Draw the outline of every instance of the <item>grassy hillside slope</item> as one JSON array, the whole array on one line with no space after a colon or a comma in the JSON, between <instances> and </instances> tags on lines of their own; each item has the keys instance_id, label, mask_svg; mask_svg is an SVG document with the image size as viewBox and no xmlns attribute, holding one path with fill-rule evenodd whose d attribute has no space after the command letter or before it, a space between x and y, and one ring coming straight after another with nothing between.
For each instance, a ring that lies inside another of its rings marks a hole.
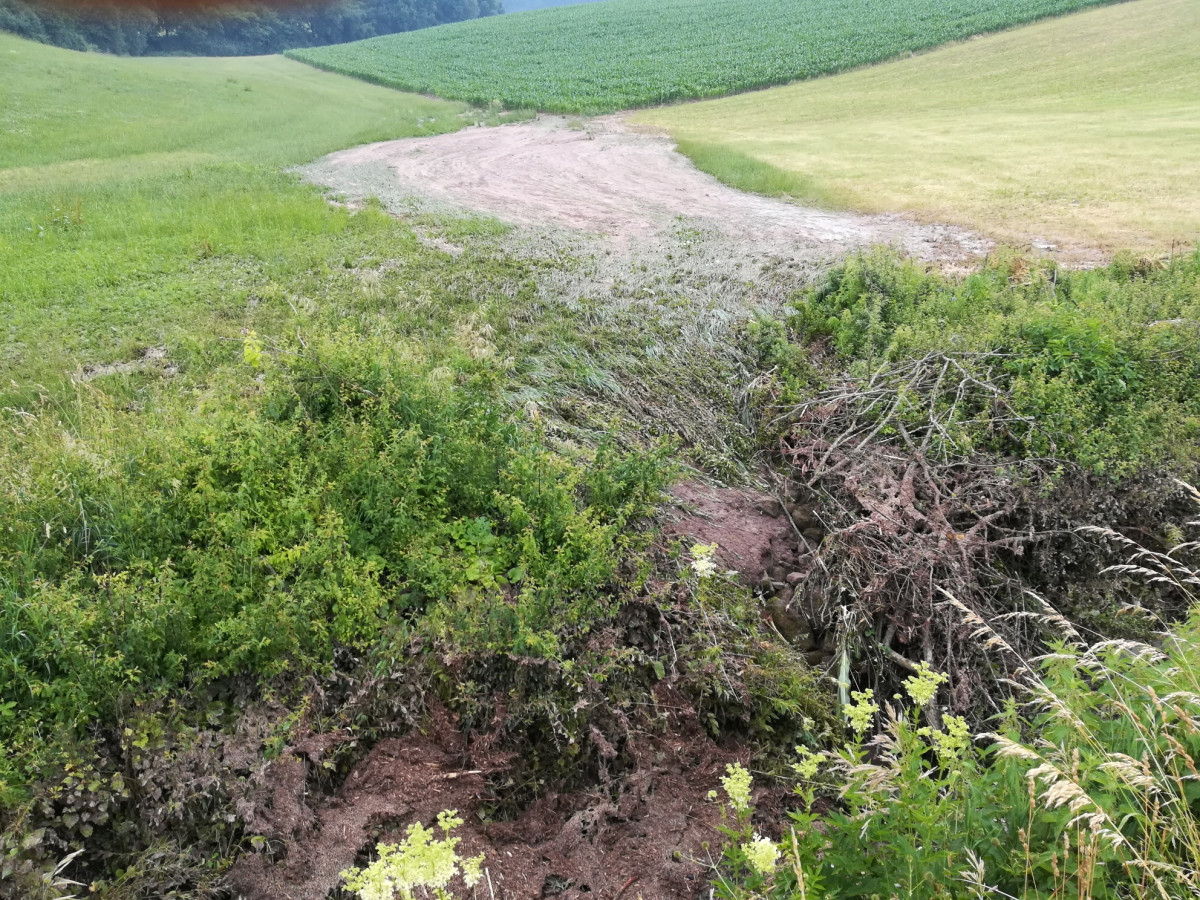
<instances>
[{"instance_id":1,"label":"grassy hillside slope","mask_svg":"<svg viewBox=\"0 0 1200 900\"><path fill-rule=\"evenodd\" d=\"M34 381L57 380L85 365L125 359L147 345L193 343L213 328L226 334L236 323L219 320L230 304L245 304L245 289L230 291L226 283L235 259L271 268L303 267L306 254L324 251L348 229L349 218L278 168L361 142L458 128L461 105L394 92L275 57L228 59L120 59L51 48L0 35L4 76L0 84L0 305L6 310L0 366L0 401Z\"/></svg>"},{"instance_id":2,"label":"grassy hillside slope","mask_svg":"<svg viewBox=\"0 0 1200 900\"><path fill-rule=\"evenodd\" d=\"M468 730L499 712L513 763L503 807L523 806L542 785L584 785L611 757L599 729L630 721L668 671L708 723L791 734L831 718L826 693L794 652L759 639L764 626L746 588L723 587L702 618L685 610L650 644L639 612L615 626L628 604L644 602L650 534L643 526L673 468L664 450L625 450L610 435L605 393L582 394L602 364L636 370L661 417L667 377L689 413L709 389L723 398L738 447L749 447L730 385L740 357L724 333L694 323L729 322L720 285L705 318L695 302L658 307L654 292L615 287L611 315L572 295L548 304L533 276L557 263L514 256L494 221L398 220L371 202L356 211L336 207L278 167L354 141L457 127L459 105L398 94L278 59L129 61L4 40L0 167L0 739L0 897L60 897L80 882L96 898L233 896L223 879L237 854L266 849L261 829L234 799L257 789L261 769L313 731L356 735L335 749L339 779L375 741L423 723L430 704L446 701ZM566 440L537 422L559 399L588 440ZM744 695L742 671L760 687Z\"/></svg>"},{"instance_id":3,"label":"grassy hillside slope","mask_svg":"<svg viewBox=\"0 0 1200 900\"><path fill-rule=\"evenodd\" d=\"M497 100L510 107L588 113L727 94L856 67L954 40L1094 5L1102 0L665 0L651 4L638 0L610 0L604 3L542 11L535 15L505 16L322 48L296 50L289 55L324 68L399 87L482 104Z\"/></svg>"},{"instance_id":4,"label":"grassy hillside slope","mask_svg":"<svg viewBox=\"0 0 1200 900\"><path fill-rule=\"evenodd\" d=\"M636 120L666 127L700 166L737 186L874 211L906 210L928 219L961 222L1008 240L1165 249L1174 241L1196 241L1200 224L1200 6L1191 0L1140 0L964 42L933 53L835 77L712 102L644 112Z\"/></svg>"}]
</instances>

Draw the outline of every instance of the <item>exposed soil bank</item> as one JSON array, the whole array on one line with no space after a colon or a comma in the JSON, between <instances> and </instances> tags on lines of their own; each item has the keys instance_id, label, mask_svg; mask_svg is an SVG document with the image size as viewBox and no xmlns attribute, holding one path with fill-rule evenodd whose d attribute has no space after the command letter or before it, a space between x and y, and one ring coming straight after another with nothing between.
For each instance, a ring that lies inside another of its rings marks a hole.
<instances>
[{"instance_id":1,"label":"exposed soil bank","mask_svg":"<svg viewBox=\"0 0 1200 900\"><path fill-rule=\"evenodd\" d=\"M261 850L240 856L229 874L232 887L245 900L324 900L339 896L340 872L373 856L376 842L398 843L411 822L432 823L441 810L456 809L462 819L460 852L467 858L483 852L490 886L486 895L502 900L614 900L623 896L654 900L690 900L708 896L713 863L723 842L721 805L708 799L730 762L746 763L750 751L736 741L718 742L709 735L674 674L655 685L644 705L651 715L630 715L619 750L594 727L589 738L605 761L624 771L607 773L580 791L547 790L513 821L487 821L488 803L520 761L511 750L499 749L504 703L499 701L491 732L466 736L454 716L435 701L424 731L379 741L354 767L335 793L323 793L316 785L333 749L351 738L341 733L308 735L256 776L257 790L238 806L249 832L263 838ZM784 505L767 494L745 489L717 488L686 481L675 484L665 517L665 539L718 541L720 561L748 583L798 566L797 536ZM779 816L779 792L763 785L756 792L764 824Z\"/></svg>"},{"instance_id":2,"label":"exposed soil bank","mask_svg":"<svg viewBox=\"0 0 1200 900\"><path fill-rule=\"evenodd\" d=\"M513 822L481 823L480 810L492 795L486 778L504 772L511 757L488 750L486 738L467 743L444 713L436 716L429 734L381 741L356 767L334 797L308 794L308 770L320 763L320 755L303 747L271 764L264 780L268 786L266 803L251 812L247 824L285 854L277 863L261 852L241 856L230 875L238 895L253 900L323 900L336 894L341 872L373 852L376 841L399 842L407 825L418 820L429 825L443 809L456 809L465 822L459 830L464 857L484 853L491 894L499 900L532 900L547 897L611 900L630 887L645 900L690 900L705 890L709 879L707 841L719 846L720 806L705 799L736 754L720 748L704 733L686 699L662 683L653 698L669 725L663 735L638 734L625 748L638 764L633 773L586 793L546 793Z\"/></svg>"}]
</instances>

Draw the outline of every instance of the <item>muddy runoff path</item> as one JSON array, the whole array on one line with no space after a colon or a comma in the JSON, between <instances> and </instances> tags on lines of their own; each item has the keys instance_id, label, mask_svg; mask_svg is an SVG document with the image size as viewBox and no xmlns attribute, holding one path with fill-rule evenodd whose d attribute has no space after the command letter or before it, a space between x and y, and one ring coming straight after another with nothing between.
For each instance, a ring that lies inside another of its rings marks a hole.
<instances>
[{"instance_id":1,"label":"muddy runoff path","mask_svg":"<svg viewBox=\"0 0 1200 900\"><path fill-rule=\"evenodd\" d=\"M334 154L300 170L344 204L376 197L435 253L520 256L541 262L531 268L537 294L507 308L508 327L531 347L512 378L514 403L535 409L546 426L565 439L588 441L593 422L652 423L651 433L674 436L705 471L735 471L754 453L744 416L747 386L739 332L759 314L774 314L839 256L880 242L944 267L970 266L991 248L985 240L958 228L922 225L901 217L827 212L733 190L697 170L661 136L631 132L617 116L578 124L545 116L534 122L375 144ZM568 789L549 786L512 818L493 822L488 811L528 747L505 744L502 713L494 716L495 734L464 734L455 718L435 706L426 728L382 739L350 764L344 781L324 786L325 766L345 736L313 735L255 774L256 794L241 810L248 830L262 840L262 850L242 856L229 874L237 896L252 900L341 900L339 872L370 858L377 841L397 841L414 820L429 824L442 808L460 811L464 855L484 853L490 880L477 896L506 900L696 900L711 897L712 859L721 853L720 806L706 799L732 761L748 763L751 753L735 730L713 739L672 661L669 674L650 690L638 714L614 711L612 733L590 728L588 757L601 760L596 778ZM788 579L804 572L803 515L759 491L682 484L662 514L664 539L718 544L721 564L738 572L748 587L781 589L780 606L792 599ZM765 780L756 790L757 827L769 832L783 816L786 790ZM485 214L516 226L502 235L462 235L446 222L461 214ZM825 635L810 621L806 638L790 649L799 664L828 665ZM647 629L632 603L629 626L618 623L594 639L633 647ZM668 627L659 611L645 620L684 641L687 616Z\"/></svg>"},{"instance_id":2,"label":"muddy runoff path","mask_svg":"<svg viewBox=\"0 0 1200 900\"><path fill-rule=\"evenodd\" d=\"M824 211L732 189L697 169L664 136L631 130L618 115L582 123L545 115L532 122L496 127L475 127L440 136L382 142L335 153L305 169L308 179L353 197L378 196L391 207L387 196L415 198L448 208L491 215L513 224L537 227L551 226L604 237L618 247L629 247L657 236L683 218L718 230L734 244L752 244L757 250L787 257L828 257L873 244L889 244L926 261L968 265L991 249L991 242L965 229L942 225L925 225L901 216Z\"/></svg>"}]
</instances>

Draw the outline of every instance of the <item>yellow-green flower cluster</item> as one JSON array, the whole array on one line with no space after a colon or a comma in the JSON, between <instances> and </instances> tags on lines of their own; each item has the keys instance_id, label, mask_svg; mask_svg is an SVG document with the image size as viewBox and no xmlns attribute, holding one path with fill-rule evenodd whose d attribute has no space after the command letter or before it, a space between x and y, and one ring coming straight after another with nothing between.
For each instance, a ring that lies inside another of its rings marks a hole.
<instances>
[{"instance_id":1,"label":"yellow-green flower cluster","mask_svg":"<svg viewBox=\"0 0 1200 900\"><path fill-rule=\"evenodd\" d=\"M435 830L426 828L419 822L409 826L404 840L398 845L380 844L377 848L380 858L365 869L351 869L341 873L348 889L357 893L361 900L394 900L398 896L404 900L414 900L416 888L431 890L440 896L448 883L461 872L466 887L473 887L480 880L483 855L464 860L455 851L461 838L449 836L451 831L462 824L455 811L444 811L438 815L438 825L447 837L435 840Z\"/></svg>"},{"instance_id":2,"label":"yellow-green flower cluster","mask_svg":"<svg viewBox=\"0 0 1200 900\"><path fill-rule=\"evenodd\" d=\"M755 834L751 841L742 843L741 849L750 865L761 875L769 875L775 871L780 854L780 849L774 842L767 838Z\"/></svg>"},{"instance_id":3,"label":"yellow-green flower cluster","mask_svg":"<svg viewBox=\"0 0 1200 900\"><path fill-rule=\"evenodd\" d=\"M718 545L714 543L709 545L697 544L692 547L692 559L691 566L695 574L702 579L713 576L718 569L714 558Z\"/></svg>"},{"instance_id":4,"label":"yellow-green flower cluster","mask_svg":"<svg viewBox=\"0 0 1200 900\"><path fill-rule=\"evenodd\" d=\"M749 772L737 763L726 765L727 775L721 778L722 785L728 797L731 808L736 812L745 812L749 810L750 806L752 778Z\"/></svg>"},{"instance_id":5,"label":"yellow-green flower cluster","mask_svg":"<svg viewBox=\"0 0 1200 900\"><path fill-rule=\"evenodd\" d=\"M482 879L482 864L484 860L484 854L480 853L477 856L463 860L461 864L463 881L466 887L474 887Z\"/></svg>"},{"instance_id":6,"label":"yellow-green flower cluster","mask_svg":"<svg viewBox=\"0 0 1200 900\"><path fill-rule=\"evenodd\" d=\"M873 702L874 690L869 689L865 691L853 691L851 697L854 702L844 707L844 711L850 725L855 734L861 737L870 727L875 715L879 712L879 706Z\"/></svg>"},{"instance_id":7,"label":"yellow-green flower cluster","mask_svg":"<svg viewBox=\"0 0 1200 900\"><path fill-rule=\"evenodd\" d=\"M798 745L795 749L798 756L798 761L792 764L792 768L802 780L810 780L816 775L820 768L822 756L813 753L806 747Z\"/></svg>"},{"instance_id":8,"label":"yellow-green flower cluster","mask_svg":"<svg viewBox=\"0 0 1200 900\"><path fill-rule=\"evenodd\" d=\"M942 763L947 764L961 758L969 746L971 738L969 730L964 718L951 715L946 715L943 722L945 730L939 731L928 728L921 729L919 733L928 738Z\"/></svg>"},{"instance_id":9,"label":"yellow-green flower cluster","mask_svg":"<svg viewBox=\"0 0 1200 900\"><path fill-rule=\"evenodd\" d=\"M935 671L926 663L918 663L916 667L919 672L905 680L904 687L907 694L918 706L924 707L930 703L936 698L938 687L947 680L947 675Z\"/></svg>"}]
</instances>

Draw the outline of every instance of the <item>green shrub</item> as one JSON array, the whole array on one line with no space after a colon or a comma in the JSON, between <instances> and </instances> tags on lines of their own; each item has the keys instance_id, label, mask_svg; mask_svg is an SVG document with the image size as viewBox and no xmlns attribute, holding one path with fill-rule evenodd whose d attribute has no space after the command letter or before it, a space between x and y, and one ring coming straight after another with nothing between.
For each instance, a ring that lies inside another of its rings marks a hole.
<instances>
[{"instance_id":1,"label":"green shrub","mask_svg":"<svg viewBox=\"0 0 1200 900\"><path fill-rule=\"evenodd\" d=\"M390 630L411 629L460 648L554 659L562 633L581 634L612 616L618 602L611 588L619 563L641 540L631 525L652 508L668 468L659 454L624 454L608 445L571 454L551 449L534 428L506 411L492 367L469 358L429 359L388 334L367 340L347 333L312 339L302 352L270 352L218 375L205 394L145 414L117 407L103 394L80 386L78 426L65 426L54 409L25 420L7 457L14 461L0 488L0 737L18 757L40 742L21 722L79 735L88 724L111 716L129 693L147 696L228 676L272 677L327 669L338 646L371 653ZM9 762L10 790L22 783Z\"/></svg>"},{"instance_id":2,"label":"green shrub","mask_svg":"<svg viewBox=\"0 0 1200 900\"><path fill-rule=\"evenodd\" d=\"M1061 457L1111 474L1126 474L1153 465L1194 466L1200 422L1200 253L1173 259L1166 265L1117 259L1107 270L1066 272L1049 263L1032 265L1020 257L1004 256L962 280L946 278L882 251L853 257L832 272L823 285L798 299L791 325L804 341L827 341L853 373L863 375L906 360L953 356L965 375L945 379L936 401L944 410L963 400L957 389L969 375L1009 400L1012 412L1037 426L1015 432L998 423L999 415L985 406L958 409L958 421L968 423L963 439L976 447L1008 454Z\"/></svg>"}]
</instances>

